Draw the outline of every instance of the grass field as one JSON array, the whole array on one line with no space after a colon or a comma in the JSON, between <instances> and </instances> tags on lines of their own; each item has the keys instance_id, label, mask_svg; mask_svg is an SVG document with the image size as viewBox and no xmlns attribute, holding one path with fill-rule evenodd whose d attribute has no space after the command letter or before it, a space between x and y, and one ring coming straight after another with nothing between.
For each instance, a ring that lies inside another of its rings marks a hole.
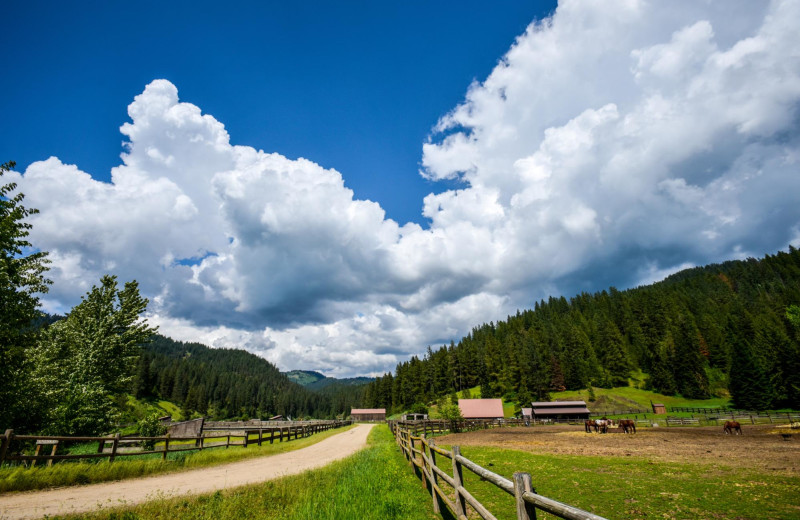
<instances>
[{"instance_id":1,"label":"grass field","mask_svg":"<svg viewBox=\"0 0 800 520\"><path fill-rule=\"evenodd\" d=\"M149 519L180 520L211 519L215 520L254 519L286 520L293 519L338 520L434 520L438 518L432 512L430 495L424 490L405 460L400 454L387 427L378 425L370 434L367 448L348 458L318 470L257 485L197 497L154 501L136 507L92 514L53 518L105 520L142 520Z\"/></svg>"},{"instance_id":2,"label":"grass field","mask_svg":"<svg viewBox=\"0 0 800 520\"><path fill-rule=\"evenodd\" d=\"M463 455L481 465L510 478L515 470L531 472L534 487L538 493L609 518L643 519L650 518L677 519L797 519L800 515L797 501L800 477L772 474L746 468L718 465L653 461L646 458L561 455L545 455L497 448L473 446L462 448ZM471 474L466 477L466 487L501 520L515 518L513 498ZM541 513L538 518L551 518Z\"/></svg>"},{"instance_id":3,"label":"grass field","mask_svg":"<svg viewBox=\"0 0 800 520\"><path fill-rule=\"evenodd\" d=\"M212 448L201 451L191 451L168 453L167 461L162 461L161 454L145 455L127 458L119 457L112 464L105 459L96 459L88 461L64 462L55 464L51 467L39 466L32 468L21 466L5 466L0 469L0 492L40 489L59 486L79 485L138 477L203 467L256 457L271 455L299 449L346 430L351 427L344 427L323 432L307 437L285 442L266 443L261 446L251 444L247 447L233 446L229 448ZM94 453L98 444L94 443L86 447L87 452ZM72 449L73 454L81 451Z\"/></svg>"}]
</instances>

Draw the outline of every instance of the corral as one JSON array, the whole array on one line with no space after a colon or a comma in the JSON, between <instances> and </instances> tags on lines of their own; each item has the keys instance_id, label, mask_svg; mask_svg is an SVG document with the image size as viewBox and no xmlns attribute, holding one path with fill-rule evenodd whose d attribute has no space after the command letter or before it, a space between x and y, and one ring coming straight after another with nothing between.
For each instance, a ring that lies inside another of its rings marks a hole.
<instances>
[{"instance_id":1,"label":"corral","mask_svg":"<svg viewBox=\"0 0 800 520\"><path fill-rule=\"evenodd\" d=\"M582 426L572 425L553 425L527 428L500 428L447 435L435 438L438 444L469 446L487 446L528 451L544 454L628 457L632 456L674 462L718 463L736 466L740 465L771 471L800 475L800 430L786 441L781 434L792 435L788 425L743 425L743 436L723 435L722 426L639 428L635 435L625 435L613 427L608 434L586 434Z\"/></svg>"}]
</instances>

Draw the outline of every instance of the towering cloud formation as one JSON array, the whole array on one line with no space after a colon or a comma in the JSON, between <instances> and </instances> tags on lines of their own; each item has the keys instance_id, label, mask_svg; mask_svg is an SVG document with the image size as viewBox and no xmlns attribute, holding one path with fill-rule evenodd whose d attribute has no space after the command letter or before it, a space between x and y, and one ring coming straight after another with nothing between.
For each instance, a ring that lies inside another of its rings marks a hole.
<instances>
[{"instance_id":1,"label":"towering cloud formation","mask_svg":"<svg viewBox=\"0 0 800 520\"><path fill-rule=\"evenodd\" d=\"M441 119L423 151L423 175L433 180L458 178L466 187L427 196L423 204L430 228L390 221L377 203L355 199L339 173L303 159L295 160L232 144L224 126L192 104L179 102L177 88L165 79L151 82L129 107L130 121L120 129L130 142L108 184L54 158L32 164L20 179L20 189L41 213L33 218L33 242L52 253L54 287L46 302L50 310L65 311L106 271L137 280L153 301L154 320L173 336L257 351L286 368L317 368L338 376L391 369L397 359L467 332L472 325L503 317L545 295L647 282L684 266L750 254L759 255L800 240L798 103L800 99L800 39L794 25L800 17L800 1L664 4L624 0L599 4L563 1L552 18L529 26L485 82L470 86L465 102Z\"/></svg>"}]
</instances>

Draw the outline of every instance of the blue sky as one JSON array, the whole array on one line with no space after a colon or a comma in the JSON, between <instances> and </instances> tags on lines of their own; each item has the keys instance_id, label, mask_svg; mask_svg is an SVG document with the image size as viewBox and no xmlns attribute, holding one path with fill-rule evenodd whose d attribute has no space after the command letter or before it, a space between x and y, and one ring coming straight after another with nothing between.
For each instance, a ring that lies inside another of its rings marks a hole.
<instances>
[{"instance_id":1,"label":"blue sky","mask_svg":"<svg viewBox=\"0 0 800 520\"><path fill-rule=\"evenodd\" d=\"M308 159L345 173L345 182L359 198L379 201L391 219L423 223L420 200L430 192L444 189L418 175L422 143L437 120L461 100L469 83L487 76L513 40L533 19L548 15L556 2L366 2L104 2L35 2L10 0L0 8L6 26L0 35L1 63L8 79L0 84L0 106L6 122L0 129L0 156L23 167L52 155L82 168L97 179L109 180L111 168L119 164L122 138L117 128L128 119L125 107L153 79L166 78L179 87L182 99L199 106L223 122L238 144Z\"/></svg>"},{"instance_id":2,"label":"blue sky","mask_svg":"<svg viewBox=\"0 0 800 520\"><path fill-rule=\"evenodd\" d=\"M378 374L426 348L459 339L478 324L502 319L542 298L651 283L684 268L769 253L800 244L800 35L800 0L726 1L562 0L558 4L509 2L311 4L121 3L3 2L0 64L6 75L0 87L0 159L19 163L9 176L40 213L30 218L32 243L51 254L53 287L42 299L45 311L66 313L106 272L137 281L149 300L148 319L171 337L251 350L285 369L314 369L333 376Z\"/></svg>"}]
</instances>

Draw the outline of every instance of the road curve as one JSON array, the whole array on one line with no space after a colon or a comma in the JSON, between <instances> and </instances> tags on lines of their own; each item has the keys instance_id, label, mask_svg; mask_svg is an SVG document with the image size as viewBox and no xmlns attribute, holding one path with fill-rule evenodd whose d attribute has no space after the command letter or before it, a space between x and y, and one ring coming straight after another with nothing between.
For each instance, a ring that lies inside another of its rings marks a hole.
<instances>
[{"instance_id":1,"label":"road curve","mask_svg":"<svg viewBox=\"0 0 800 520\"><path fill-rule=\"evenodd\" d=\"M218 490L252 484L299 473L323 466L352 454L366 446L366 439L373 425L364 424L330 437L308 447L285 453L181 472L142 478L41 491L23 492L0 495L0 520L16 520L40 518L46 515L68 514L91 511L103 508L137 504L148 500L207 493Z\"/></svg>"}]
</instances>

